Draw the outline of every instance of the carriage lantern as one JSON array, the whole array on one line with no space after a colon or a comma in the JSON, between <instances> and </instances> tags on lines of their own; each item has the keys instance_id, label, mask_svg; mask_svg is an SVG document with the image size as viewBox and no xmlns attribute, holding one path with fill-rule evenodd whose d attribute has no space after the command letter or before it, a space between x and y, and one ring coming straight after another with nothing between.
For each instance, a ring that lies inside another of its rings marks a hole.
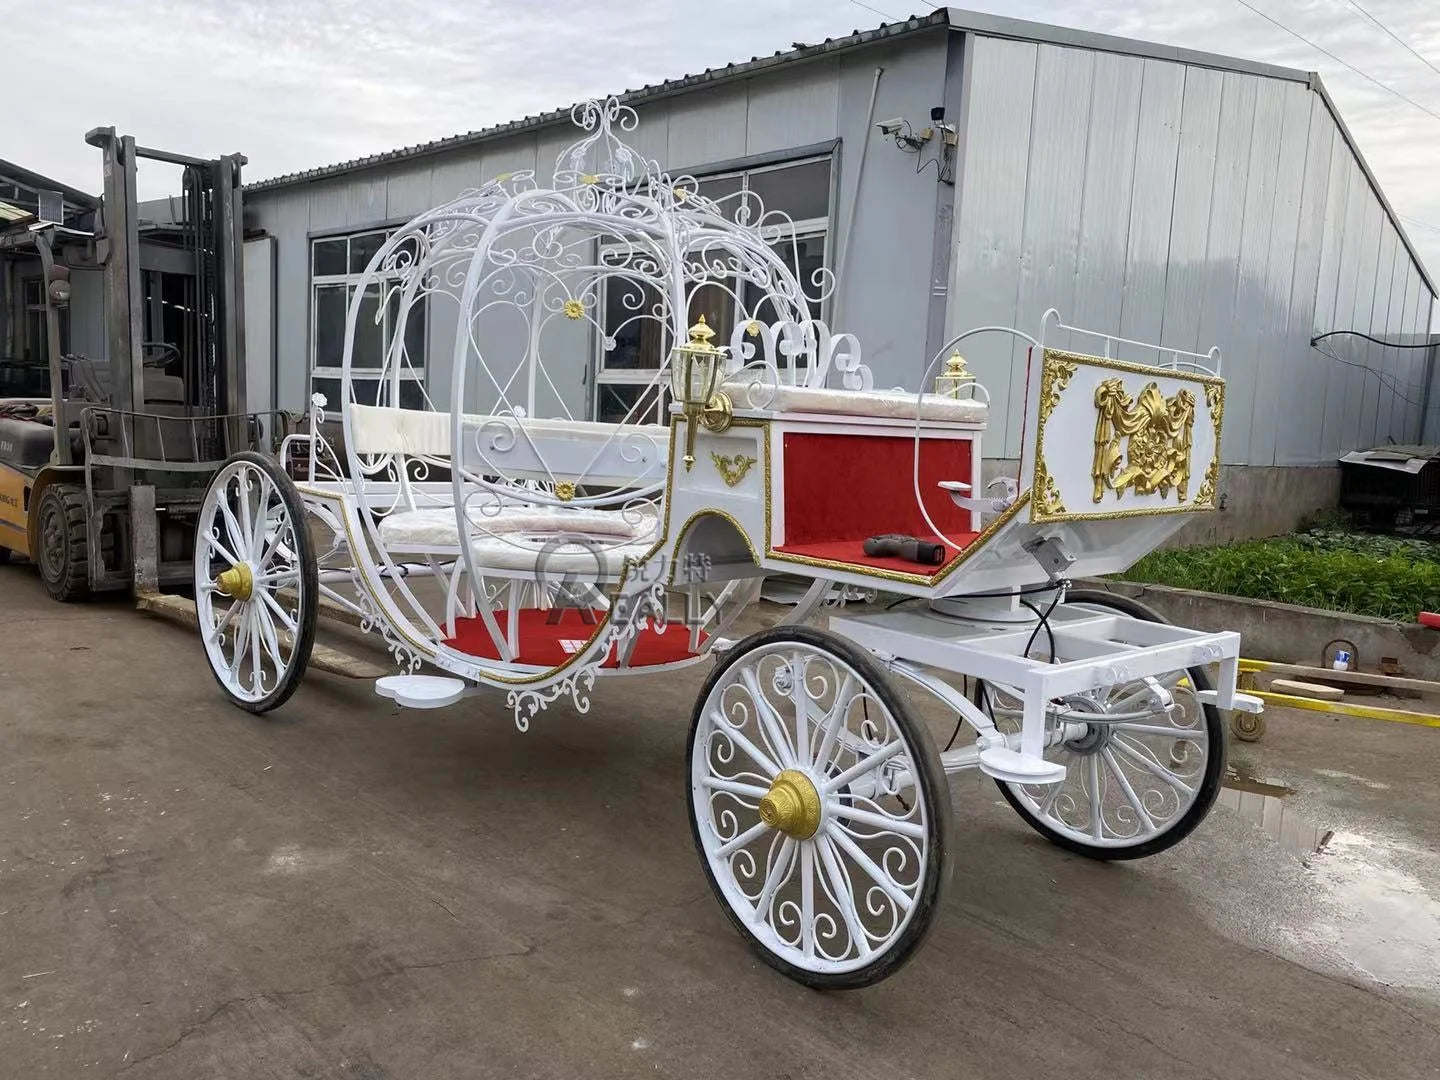
<instances>
[{"instance_id":1,"label":"carriage lantern","mask_svg":"<svg viewBox=\"0 0 1440 1080\"><path fill-rule=\"evenodd\" d=\"M702 313L688 332L688 341L676 347L671 369L671 389L687 420L686 451L683 458L686 471L690 471L694 463L694 446L697 424L713 432L722 432L730 426L733 407L729 396L718 388L727 349L711 344L714 334Z\"/></svg>"},{"instance_id":2,"label":"carriage lantern","mask_svg":"<svg viewBox=\"0 0 1440 1080\"><path fill-rule=\"evenodd\" d=\"M947 359L944 369L935 379L935 394L958 399L964 396L974 396L975 376L968 369L964 359L957 350Z\"/></svg>"}]
</instances>

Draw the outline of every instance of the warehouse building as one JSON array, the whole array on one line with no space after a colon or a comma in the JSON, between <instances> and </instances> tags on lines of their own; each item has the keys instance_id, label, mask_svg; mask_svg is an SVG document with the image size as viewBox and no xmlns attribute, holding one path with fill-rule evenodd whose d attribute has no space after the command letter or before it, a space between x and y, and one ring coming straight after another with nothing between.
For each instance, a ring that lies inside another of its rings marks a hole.
<instances>
[{"instance_id":1,"label":"warehouse building","mask_svg":"<svg viewBox=\"0 0 1440 1080\"><path fill-rule=\"evenodd\" d=\"M1264 64L943 8L928 16L623 93L641 120L630 141L667 170L695 175L713 193L748 188L795 219L800 269L828 266L838 280L821 313L830 326L857 334L878 384L915 387L924 366L950 335L972 326L1003 323L1036 333L1045 309L1057 308L1067 323L1188 350L1220 349L1230 386L1223 449L1227 514L1207 515L1190 539L1284 529L1307 511L1336 504L1338 456L1362 446L1421 441L1432 350L1392 346L1426 339L1436 290L1317 75ZM246 313L251 405L301 410L311 390L336 390L346 299L387 229L502 172L547 169L574 134L568 108L472 133L247 186ZM995 471L1012 470L1021 448L1023 350L1003 338L967 343L966 356L994 399L985 453ZM577 413L604 419L633 402L655 359L604 347L599 333L572 361ZM424 379L437 406L447 405L455 309L434 307L423 328ZM1346 336L1311 347L1314 336L1356 330L1389 345Z\"/></svg>"}]
</instances>

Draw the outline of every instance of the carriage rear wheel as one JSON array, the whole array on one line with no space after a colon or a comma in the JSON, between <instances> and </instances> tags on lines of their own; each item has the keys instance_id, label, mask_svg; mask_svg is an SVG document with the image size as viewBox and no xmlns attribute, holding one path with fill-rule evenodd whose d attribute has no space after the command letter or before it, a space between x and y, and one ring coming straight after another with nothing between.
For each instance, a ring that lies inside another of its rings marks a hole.
<instances>
[{"instance_id":1,"label":"carriage rear wheel","mask_svg":"<svg viewBox=\"0 0 1440 1080\"><path fill-rule=\"evenodd\" d=\"M235 454L214 476L202 505L197 526L194 566L196 604L202 638L212 673L233 704L259 714L277 708L291 696L301 680L313 646L318 606L318 573L302 500L291 479L268 457L248 451Z\"/></svg>"},{"instance_id":2,"label":"carriage rear wheel","mask_svg":"<svg viewBox=\"0 0 1440 1080\"><path fill-rule=\"evenodd\" d=\"M706 681L694 711L688 740L691 826L706 875L729 919L768 964L812 988L845 989L870 985L890 975L911 957L933 923L949 873L947 838L951 814L950 792L932 740L871 654L832 634L804 626L777 626L752 635L729 650Z\"/></svg>"},{"instance_id":3,"label":"carriage rear wheel","mask_svg":"<svg viewBox=\"0 0 1440 1080\"><path fill-rule=\"evenodd\" d=\"M1188 668L1158 676L1156 681L1170 693L1174 707L1169 713L1157 704L1144 682L1122 684L1084 699L1066 699L1070 709L1093 711L1098 721L1084 724L1083 731L1049 747L1044 756L1068 767L1065 779L1054 785L1025 785L996 781L1005 799L1034 830L1068 851L1099 860L1124 860L1149 856L1170 848L1190 834L1211 810L1223 780L1226 760L1225 728L1218 709L1197 699L1194 691L1212 689L1202 668ZM976 684L976 703L988 711L1002 732L1019 731L1019 694L984 682ZM1145 621L1165 622L1157 612L1136 600L1102 591L1071 590L1065 604L1112 610ZM1148 714L1121 722L1100 722L1104 713Z\"/></svg>"}]
</instances>

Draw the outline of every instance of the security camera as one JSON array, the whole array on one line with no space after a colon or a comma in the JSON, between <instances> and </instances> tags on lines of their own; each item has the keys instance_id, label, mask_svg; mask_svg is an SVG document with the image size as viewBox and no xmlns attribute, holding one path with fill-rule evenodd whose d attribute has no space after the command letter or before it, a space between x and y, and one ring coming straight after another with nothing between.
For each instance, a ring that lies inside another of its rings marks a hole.
<instances>
[{"instance_id":1,"label":"security camera","mask_svg":"<svg viewBox=\"0 0 1440 1080\"><path fill-rule=\"evenodd\" d=\"M882 134L887 136L897 134L903 127L906 121L898 117L878 123L877 127Z\"/></svg>"}]
</instances>

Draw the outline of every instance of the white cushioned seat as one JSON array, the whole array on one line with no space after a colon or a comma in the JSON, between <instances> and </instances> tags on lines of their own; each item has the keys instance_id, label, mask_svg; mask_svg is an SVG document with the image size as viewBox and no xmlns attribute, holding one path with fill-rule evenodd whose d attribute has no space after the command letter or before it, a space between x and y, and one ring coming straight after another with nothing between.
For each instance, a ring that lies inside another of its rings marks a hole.
<instances>
[{"instance_id":1,"label":"white cushioned seat","mask_svg":"<svg viewBox=\"0 0 1440 1080\"><path fill-rule=\"evenodd\" d=\"M791 386L784 383L773 387L761 374L751 371L741 373L723 384L722 388L731 398L737 409L753 408L782 412L835 414L905 419L916 419L917 394L908 391L872 390L863 391L832 387ZM982 400L952 397L926 393L920 402L920 419L979 424L987 423L988 405Z\"/></svg>"},{"instance_id":2,"label":"white cushioned seat","mask_svg":"<svg viewBox=\"0 0 1440 1080\"><path fill-rule=\"evenodd\" d=\"M658 516L650 509L619 510L514 506L489 515L473 507L467 516L473 528L468 540L478 567L499 570L522 571L542 569L547 576L572 572L586 579L618 576L627 557L639 558L648 552L657 538ZM452 507L429 507L390 514L381 521L378 532L389 551L458 551L460 544L457 516ZM544 567L536 567L543 552ZM561 544L556 540L574 537Z\"/></svg>"}]
</instances>

